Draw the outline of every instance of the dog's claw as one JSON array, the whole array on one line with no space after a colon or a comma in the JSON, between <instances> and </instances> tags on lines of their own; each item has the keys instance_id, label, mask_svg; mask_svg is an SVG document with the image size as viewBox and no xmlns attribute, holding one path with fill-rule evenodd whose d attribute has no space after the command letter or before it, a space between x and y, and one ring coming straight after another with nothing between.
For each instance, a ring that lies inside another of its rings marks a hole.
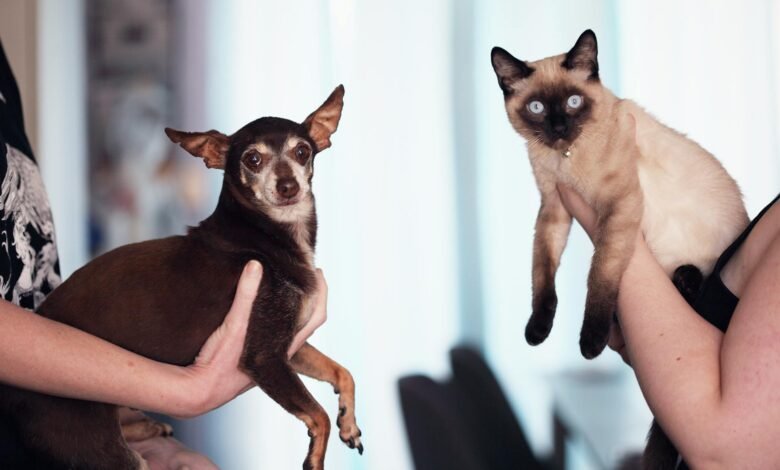
<instances>
[{"instance_id":1,"label":"dog's claw","mask_svg":"<svg viewBox=\"0 0 780 470\"><path fill-rule=\"evenodd\" d=\"M348 445L350 449L354 449L355 447L355 445L354 438L350 438L348 442Z\"/></svg>"},{"instance_id":2,"label":"dog's claw","mask_svg":"<svg viewBox=\"0 0 780 470\"><path fill-rule=\"evenodd\" d=\"M362 456L364 449L362 443L360 444L358 444L357 448L360 456L361 454Z\"/></svg>"}]
</instances>

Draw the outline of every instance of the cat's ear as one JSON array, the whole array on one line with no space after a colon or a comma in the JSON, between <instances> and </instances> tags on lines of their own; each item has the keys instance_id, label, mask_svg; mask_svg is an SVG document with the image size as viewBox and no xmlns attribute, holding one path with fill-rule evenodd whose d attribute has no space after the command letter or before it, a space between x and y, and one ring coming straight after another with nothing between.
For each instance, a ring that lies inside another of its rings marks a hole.
<instances>
[{"instance_id":1,"label":"cat's ear","mask_svg":"<svg viewBox=\"0 0 780 470\"><path fill-rule=\"evenodd\" d=\"M586 76L588 80L599 80L599 70L597 56L598 52L596 36L592 30L588 29L582 33L574 46L566 55L562 65L565 69L587 72Z\"/></svg>"},{"instance_id":2,"label":"cat's ear","mask_svg":"<svg viewBox=\"0 0 780 470\"><path fill-rule=\"evenodd\" d=\"M512 94L515 91L512 86L519 81L527 78L534 72L533 68L529 66L523 61L516 58L502 48L498 47L494 47L491 52L491 59L492 65L497 76L499 85L505 96Z\"/></svg>"}]
</instances>

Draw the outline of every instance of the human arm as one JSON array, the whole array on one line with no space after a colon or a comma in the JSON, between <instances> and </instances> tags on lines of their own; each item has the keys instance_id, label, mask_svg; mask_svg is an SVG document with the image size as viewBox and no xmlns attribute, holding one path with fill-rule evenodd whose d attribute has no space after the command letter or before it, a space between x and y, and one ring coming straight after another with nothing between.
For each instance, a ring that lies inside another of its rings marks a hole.
<instances>
[{"instance_id":1,"label":"human arm","mask_svg":"<svg viewBox=\"0 0 780 470\"><path fill-rule=\"evenodd\" d=\"M183 367L157 362L125 350L103 340L63 324L52 321L4 301L0 302L0 381L20 387L54 395L119 404L178 417L192 417L206 412L225 403L254 384L237 366L242 350L251 308L262 274L260 263L250 262L241 275L234 301L223 323L206 342L193 365ZM317 308L324 311L325 306L318 299Z\"/></svg>"},{"instance_id":2,"label":"human arm","mask_svg":"<svg viewBox=\"0 0 780 470\"><path fill-rule=\"evenodd\" d=\"M700 317L682 298L653 257L642 236L637 237L635 252L621 280L618 302L618 314L629 357L644 395L654 414L692 468L772 468L780 461L780 451L774 443L777 439L776 424L780 418L779 396L780 382L780 292L777 279L780 266L780 238L776 231L754 269L740 270L747 273L740 301L725 335ZM595 215L575 192L559 187L568 210L592 234Z\"/></svg>"}]
</instances>

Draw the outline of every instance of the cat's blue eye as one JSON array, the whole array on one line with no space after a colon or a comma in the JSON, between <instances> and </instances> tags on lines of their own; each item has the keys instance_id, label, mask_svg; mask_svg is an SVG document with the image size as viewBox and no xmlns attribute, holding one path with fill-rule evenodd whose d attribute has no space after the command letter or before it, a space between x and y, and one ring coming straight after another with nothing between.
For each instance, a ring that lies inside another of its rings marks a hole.
<instances>
[{"instance_id":1,"label":"cat's blue eye","mask_svg":"<svg viewBox=\"0 0 780 470\"><path fill-rule=\"evenodd\" d=\"M581 95L573 95L568 98L567 103L569 107L574 109L578 108L582 105L583 99Z\"/></svg>"},{"instance_id":2,"label":"cat's blue eye","mask_svg":"<svg viewBox=\"0 0 780 470\"><path fill-rule=\"evenodd\" d=\"M541 114L544 110L545 109L544 104L537 100L529 102L527 106L527 107L530 112L534 114Z\"/></svg>"}]
</instances>

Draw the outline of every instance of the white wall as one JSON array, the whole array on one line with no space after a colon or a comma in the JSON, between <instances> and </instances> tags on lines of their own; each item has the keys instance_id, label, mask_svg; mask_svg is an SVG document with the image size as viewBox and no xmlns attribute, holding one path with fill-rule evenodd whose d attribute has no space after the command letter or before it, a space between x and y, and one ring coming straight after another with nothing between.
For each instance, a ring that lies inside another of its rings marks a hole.
<instances>
[{"instance_id":1,"label":"white wall","mask_svg":"<svg viewBox=\"0 0 780 470\"><path fill-rule=\"evenodd\" d=\"M449 2L433 1L359 2L336 0L316 3L260 1L213 2L210 14L213 43L208 62L209 125L230 133L248 121L267 114L302 120L341 82L346 88L344 113L332 147L317 157L314 185L320 222L317 262L324 270L330 286L329 320L311 342L351 370L357 383L357 419L364 432L365 453L361 458L332 435L327 460L329 468L410 469L410 464L398 402L396 380L403 374L418 371L440 374L445 370L446 353L457 337L455 221L450 103ZM219 410L212 420L213 457L227 468L298 468L309 444L304 426L257 391ZM337 403L329 386L314 383L309 387L334 419Z\"/></svg>"},{"instance_id":2,"label":"white wall","mask_svg":"<svg viewBox=\"0 0 780 470\"><path fill-rule=\"evenodd\" d=\"M39 144L36 153L40 158L40 166L52 209L57 236L57 242L62 274L64 279L88 260L88 239L87 232L88 196L86 126L86 81L84 8L82 0L38 0L38 88Z\"/></svg>"}]
</instances>

